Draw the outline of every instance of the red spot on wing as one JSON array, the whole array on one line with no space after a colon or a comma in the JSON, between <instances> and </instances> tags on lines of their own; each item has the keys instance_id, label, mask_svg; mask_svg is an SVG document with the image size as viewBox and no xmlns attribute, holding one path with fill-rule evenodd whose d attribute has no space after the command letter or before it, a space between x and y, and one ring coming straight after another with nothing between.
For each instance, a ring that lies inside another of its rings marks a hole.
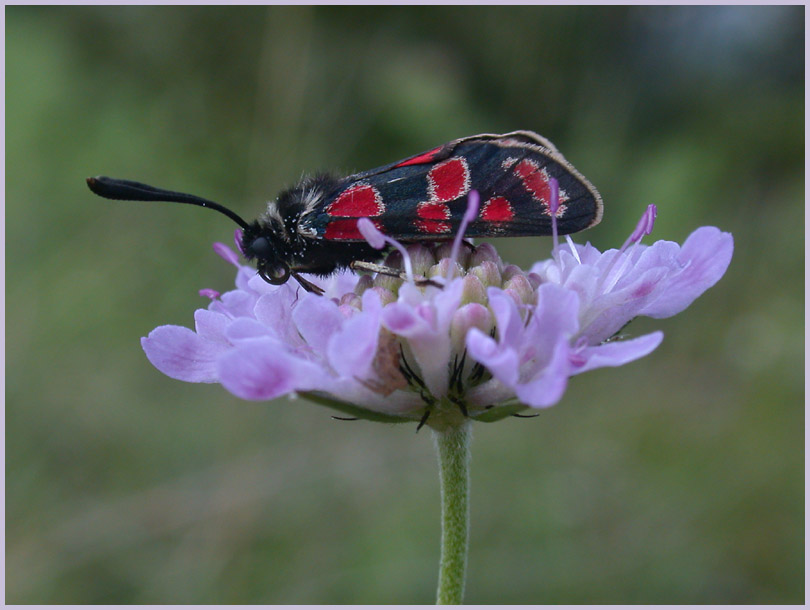
<instances>
[{"instance_id":1,"label":"red spot on wing","mask_svg":"<svg viewBox=\"0 0 810 610\"><path fill-rule=\"evenodd\" d=\"M466 160L462 157L455 157L433 166L427 174L428 186L428 200L421 202L417 205L417 217L413 222L418 231L427 234L445 234L451 231L451 212L447 203L463 196L470 191L470 173Z\"/></svg>"},{"instance_id":2,"label":"red spot on wing","mask_svg":"<svg viewBox=\"0 0 810 610\"><path fill-rule=\"evenodd\" d=\"M431 202L446 202L454 200L468 193L470 188L470 175L466 160L462 157L456 157L438 164L428 172L428 194Z\"/></svg>"},{"instance_id":3,"label":"red spot on wing","mask_svg":"<svg viewBox=\"0 0 810 610\"><path fill-rule=\"evenodd\" d=\"M508 199L498 196L489 199L481 209L480 216L482 220L493 222L508 221L513 219L514 215L514 210Z\"/></svg>"},{"instance_id":4,"label":"red spot on wing","mask_svg":"<svg viewBox=\"0 0 810 610\"><path fill-rule=\"evenodd\" d=\"M446 204L437 202L422 202L417 207L417 214L421 219L436 220L446 220L450 218L450 212L449 208Z\"/></svg>"},{"instance_id":5,"label":"red spot on wing","mask_svg":"<svg viewBox=\"0 0 810 610\"><path fill-rule=\"evenodd\" d=\"M440 234L449 233L451 229L451 226L449 222L434 220L428 220L418 219L414 221L416 227L423 233L436 234Z\"/></svg>"},{"instance_id":6,"label":"red spot on wing","mask_svg":"<svg viewBox=\"0 0 810 610\"><path fill-rule=\"evenodd\" d=\"M342 192L326 209L326 213L334 217L348 217L355 218L380 216L384 211L384 205L379 192L371 185L360 183L351 186Z\"/></svg>"},{"instance_id":7,"label":"red spot on wing","mask_svg":"<svg viewBox=\"0 0 810 610\"><path fill-rule=\"evenodd\" d=\"M357 228L358 219L354 218L341 218L329 222L324 233L324 239L329 240L360 240L365 241L365 239ZM382 230L381 223L371 220L378 230Z\"/></svg>"},{"instance_id":8,"label":"red spot on wing","mask_svg":"<svg viewBox=\"0 0 810 610\"><path fill-rule=\"evenodd\" d=\"M550 193L549 178L545 169L541 169L536 162L530 160L524 159L514 168L514 173L522 179L524 186L531 194L533 198L548 205L550 201Z\"/></svg>"},{"instance_id":9,"label":"red spot on wing","mask_svg":"<svg viewBox=\"0 0 810 610\"><path fill-rule=\"evenodd\" d=\"M405 166L423 164L432 162L439 152L440 152L442 148L441 146L426 152L400 162L393 166L396 167L403 167Z\"/></svg>"}]
</instances>

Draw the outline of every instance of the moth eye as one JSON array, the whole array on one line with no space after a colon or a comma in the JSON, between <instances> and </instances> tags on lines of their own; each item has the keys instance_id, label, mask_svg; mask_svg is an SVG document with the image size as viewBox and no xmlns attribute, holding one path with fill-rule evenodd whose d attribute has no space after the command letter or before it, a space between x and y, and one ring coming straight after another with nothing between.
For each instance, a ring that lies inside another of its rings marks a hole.
<instances>
[{"instance_id":1,"label":"moth eye","mask_svg":"<svg viewBox=\"0 0 810 610\"><path fill-rule=\"evenodd\" d=\"M250 245L250 249L256 258L263 259L272 258L274 254L273 249L268 239L264 237L257 237Z\"/></svg>"},{"instance_id":2,"label":"moth eye","mask_svg":"<svg viewBox=\"0 0 810 610\"><path fill-rule=\"evenodd\" d=\"M267 282L274 285L284 284L288 279L290 275L290 268L284 263L278 262L258 266L258 274Z\"/></svg>"}]
</instances>

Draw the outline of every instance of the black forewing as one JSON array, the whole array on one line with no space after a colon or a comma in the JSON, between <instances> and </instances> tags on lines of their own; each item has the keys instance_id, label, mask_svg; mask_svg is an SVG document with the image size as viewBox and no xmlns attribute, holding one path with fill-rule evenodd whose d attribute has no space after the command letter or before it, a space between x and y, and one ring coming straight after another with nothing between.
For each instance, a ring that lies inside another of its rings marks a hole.
<instances>
[{"instance_id":1,"label":"black forewing","mask_svg":"<svg viewBox=\"0 0 810 610\"><path fill-rule=\"evenodd\" d=\"M448 239L455 235L467 206L467 195L446 203L450 210L450 232L442 234L425 233L418 225L417 206L429 200L428 173L438 163L452 157L465 157L470 173L470 188L479 191L482 208L491 197L505 197L512 205L515 213L511 219L496 222L479 219L471 223L464 234L469 237L532 236L551 234L551 224L547 206L535 199L526 188L522 180L513 170L522 160L529 160L558 180L561 192L566 196L564 213L557 218L559 234L573 233L597 224L601 218L602 208L601 198L592 185L559 154L550 142L531 132L515 132L504 135L484 135L461 139L407 159L348 177L339 189L307 217L304 223L322 237L326 227L333 219L326 211L328 204L344 190L358 183L370 184L379 191L385 211L376 218L386 233L401 241Z\"/></svg>"}]
</instances>

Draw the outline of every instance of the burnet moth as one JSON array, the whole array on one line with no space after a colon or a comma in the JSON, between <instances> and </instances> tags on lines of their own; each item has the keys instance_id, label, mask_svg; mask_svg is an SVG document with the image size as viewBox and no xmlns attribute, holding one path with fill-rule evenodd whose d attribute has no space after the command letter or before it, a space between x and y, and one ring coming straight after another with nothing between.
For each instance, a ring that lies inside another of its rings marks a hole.
<instances>
[{"instance_id":1,"label":"burnet moth","mask_svg":"<svg viewBox=\"0 0 810 610\"><path fill-rule=\"evenodd\" d=\"M551 235L552 231L550 208L550 177L559 182L559 207L556 214L558 234L574 233L593 226L602 219L602 199L594 187L544 137L529 131L517 131L505 134L482 134L459 139L389 165L341 178L327 174L317 174L280 193L258 220L248 223L230 209L201 197L162 189L131 181L103 177L87 178L88 187L99 196L119 200L179 202L211 208L231 218L243 229L241 248L247 260L255 261L259 275L270 284L284 284L292 275L306 290L321 293L320 289L299 274L306 273L327 276L340 268L385 270L371 263L382 255L368 244L357 229L358 218L368 217L380 231L403 243L443 241L454 237L466 210L468 192L478 190L481 202L478 218L468 225L465 237L502 237Z\"/></svg>"}]
</instances>

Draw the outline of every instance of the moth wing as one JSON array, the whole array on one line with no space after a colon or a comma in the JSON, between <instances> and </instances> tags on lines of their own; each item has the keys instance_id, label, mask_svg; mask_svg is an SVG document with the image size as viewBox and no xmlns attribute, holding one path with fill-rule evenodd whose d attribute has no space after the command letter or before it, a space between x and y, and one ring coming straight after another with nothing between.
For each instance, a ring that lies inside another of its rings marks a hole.
<instances>
[{"instance_id":1,"label":"moth wing","mask_svg":"<svg viewBox=\"0 0 810 610\"><path fill-rule=\"evenodd\" d=\"M337 241L364 241L356 227L357 219L368 216L382 232L404 242L451 239L455 234L466 209L469 190L479 191L481 202L478 218L471 223L466 232L468 237L529 236L551 234L549 178L554 177L559 181L561 206L557 214L559 234L571 233L593 226L601 220L602 202L598 192L557 150L547 139L527 130L504 134L482 134L457 140L394 163L350 176L316 209L301 221L313 237Z\"/></svg>"},{"instance_id":2,"label":"moth wing","mask_svg":"<svg viewBox=\"0 0 810 610\"><path fill-rule=\"evenodd\" d=\"M335 191L325 198L322 205L307 212L299 221L300 232L308 237L339 241L366 241L356 228L356 221L362 217L370 218L382 231L395 236L401 227L411 231L408 227L408 213L413 211L425 195L424 185L431 167L451 156L455 146L466 139L453 141L399 161L363 172L356 173L346 177Z\"/></svg>"},{"instance_id":3,"label":"moth wing","mask_svg":"<svg viewBox=\"0 0 810 610\"><path fill-rule=\"evenodd\" d=\"M489 146L467 151L467 146L460 146L456 154L465 155L481 171L471 186L480 193L479 217L470 224L465 234L471 237L524 236L550 235L552 231L550 210L551 192L550 178L555 178L559 186L559 207L556 220L559 235L573 233L595 226L601 221L603 206L600 194L555 148L547 148L537 143L518 139L491 142ZM453 209L463 215L463 210Z\"/></svg>"},{"instance_id":4,"label":"moth wing","mask_svg":"<svg viewBox=\"0 0 810 610\"><path fill-rule=\"evenodd\" d=\"M352 182L370 178L397 168L418 165L431 165L444 160L451 156L459 144L474 142L501 141L512 141L540 147L557 154L561 157L555 146L546 138L534 132L522 130L501 134L480 134L458 139L413 156L390 164L352 175L346 178Z\"/></svg>"}]
</instances>

